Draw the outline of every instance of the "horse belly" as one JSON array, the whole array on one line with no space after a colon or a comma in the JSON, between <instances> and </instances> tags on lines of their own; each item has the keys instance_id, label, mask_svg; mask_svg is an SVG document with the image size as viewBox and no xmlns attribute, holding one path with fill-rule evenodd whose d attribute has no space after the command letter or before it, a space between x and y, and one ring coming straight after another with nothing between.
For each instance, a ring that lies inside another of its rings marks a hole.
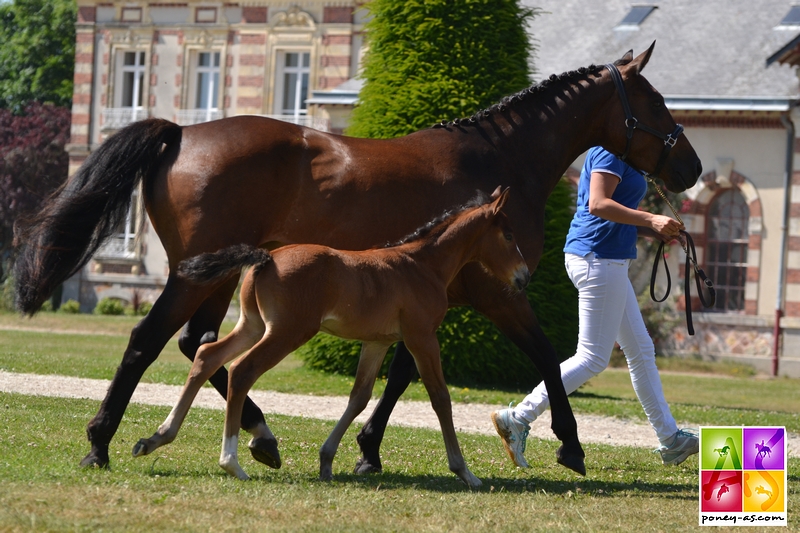
<instances>
[{"instance_id":1,"label":"horse belly","mask_svg":"<svg viewBox=\"0 0 800 533\"><path fill-rule=\"evenodd\" d=\"M320 331L348 340L394 342L401 340L399 322L396 317L385 319L367 316L346 318L330 313L324 317L320 325Z\"/></svg>"}]
</instances>

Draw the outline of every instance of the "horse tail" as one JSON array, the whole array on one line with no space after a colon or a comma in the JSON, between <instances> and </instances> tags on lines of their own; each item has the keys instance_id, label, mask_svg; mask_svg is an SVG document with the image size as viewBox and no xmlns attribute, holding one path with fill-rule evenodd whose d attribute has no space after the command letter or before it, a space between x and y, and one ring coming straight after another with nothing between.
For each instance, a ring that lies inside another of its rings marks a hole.
<instances>
[{"instance_id":1,"label":"horse tail","mask_svg":"<svg viewBox=\"0 0 800 533\"><path fill-rule=\"evenodd\" d=\"M181 126L162 119L147 119L127 126L113 135L88 157L76 174L47 199L38 213L18 223L15 229L15 243L18 247L14 270L16 281L16 299L18 310L29 315L34 314L57 286L80 270L101 246L116 230L127 214L135 188L159 166L163 145L180 142Z\"/></svg>"},{"instance_id":2,"label":"horse tail","mask_svg":"<svg viewBox=\"0 0 800 533\"><path fill-rule=\"evenodd\" d=\"M273 259L268 250L245 244L237 244L212 253L205 253L183 260L178 266L177 271L179 275L188 280L200 284L208 284L237 273L246 266L255 266L257 274L260 269Z\"/></svg>"}]
</instances>

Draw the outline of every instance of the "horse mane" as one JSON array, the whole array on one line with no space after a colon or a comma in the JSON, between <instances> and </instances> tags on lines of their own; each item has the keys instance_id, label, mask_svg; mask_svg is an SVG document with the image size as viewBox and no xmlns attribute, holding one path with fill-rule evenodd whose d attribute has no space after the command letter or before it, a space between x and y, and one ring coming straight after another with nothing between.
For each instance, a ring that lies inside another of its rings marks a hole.
<instances>
[{"instance_id":1,"label":"horse mane","mask_svg":"<svg viewBox=\"0 0 800 533\"><path fill-rule=\"evenodd\" d=\"M511 106L540 96L553 88L557 84L600 72L604 66L592 65L572 71L568 71L558 75L554 74L540 82L511 95L505 96L498 102L489 107L479 111L467 118L457 118L450 121L443 121L434 125L433 128L448 127L462 125L475 125L482 119L488 118L494 114L504 112Z\"/></svg>"},{"instance_id":2,"label":"horse mane","mask_svg":"<svg viewBox=\"0 0 800 533\"><path fill-rule=\"evenodd\" d=\"M394 242L387 242L382 248L388 248L398 246L419 240L431 234L435 228L442 226L446 222L467 210L484 205L490 202L492 199L489 195L482 191L478 190L473 198L462 204L449 209L418 228L398 241Z\"/></svg>"}]
</instances>

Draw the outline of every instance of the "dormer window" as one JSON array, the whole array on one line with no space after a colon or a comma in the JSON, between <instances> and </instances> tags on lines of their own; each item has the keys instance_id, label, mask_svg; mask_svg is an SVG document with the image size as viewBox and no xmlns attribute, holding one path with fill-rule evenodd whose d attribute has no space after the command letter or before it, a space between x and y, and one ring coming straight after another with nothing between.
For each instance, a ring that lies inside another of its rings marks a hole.
<instances>
[{"instance_id":1,"label":"dormer window","mask_svg":"<svg viewBox=\"0 0 800 533\"><path fill-rule=\"evenodd\" d=\"M616 29L637 29L642 23L658 6L652 5L633 5L631 9L618 25Z\"/></svg>"},{"instance_id":2,"label":"dormer window","mask_svg":"<svg viewBox=\"0 0 800 533\"><path fill-rule=\"evenodd\" d=\"M791 7L789 11L781 21L779 26L784 26L795 27L800 26L800 5L796 5Z\"/></svg>"}]
</instances>

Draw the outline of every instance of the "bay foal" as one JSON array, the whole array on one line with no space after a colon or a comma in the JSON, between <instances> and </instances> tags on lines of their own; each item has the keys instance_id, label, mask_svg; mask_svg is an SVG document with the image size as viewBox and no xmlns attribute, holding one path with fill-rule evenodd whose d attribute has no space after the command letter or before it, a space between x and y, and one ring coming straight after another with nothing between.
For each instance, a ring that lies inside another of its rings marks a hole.
<instances>
[{"instance_id":1,"label":"bay foal","mask_svg":"<svg viewBox=\"0 0 800 533\"><path fill-rule=\"evenodd\" d=\"M320 450L320 479L332 480L332 462L343 434L370 399L375 379L388 348L397 341L404 341L413 356L441 426L450 469L472 489L482 484L465 465L453 426L450 398L442 371L436 331L448 308L447 288L465 264L478 261L486 271L518 292L525 288L531 275L516 243L506 216L501 212L510 192L497 189L489 202L477 201L422 228L407 242L392 247L362 251L341 251L319 245L289 245L270 252L247 245L237 245L182 261L178 273L193 283L221 283L238 274L243 266L254 265L244 278L241 293L241 316L234 330L220 341L200 347L179 400L167 418L152 437L140 440L133 449L133 456L145 455L174 439L201 385L225 364L246 350L245 354L231 365L220 467L243 481L249 478L239 465L237 453L240 422L246 395L256 380L290 353L306 342L320 330L343 338L362 340L362 348L354 384L345 412ZM280 466L277 444L265 421L250 430L255 440L271 443L274 465Z\"/></svg>"}]
</instances>

